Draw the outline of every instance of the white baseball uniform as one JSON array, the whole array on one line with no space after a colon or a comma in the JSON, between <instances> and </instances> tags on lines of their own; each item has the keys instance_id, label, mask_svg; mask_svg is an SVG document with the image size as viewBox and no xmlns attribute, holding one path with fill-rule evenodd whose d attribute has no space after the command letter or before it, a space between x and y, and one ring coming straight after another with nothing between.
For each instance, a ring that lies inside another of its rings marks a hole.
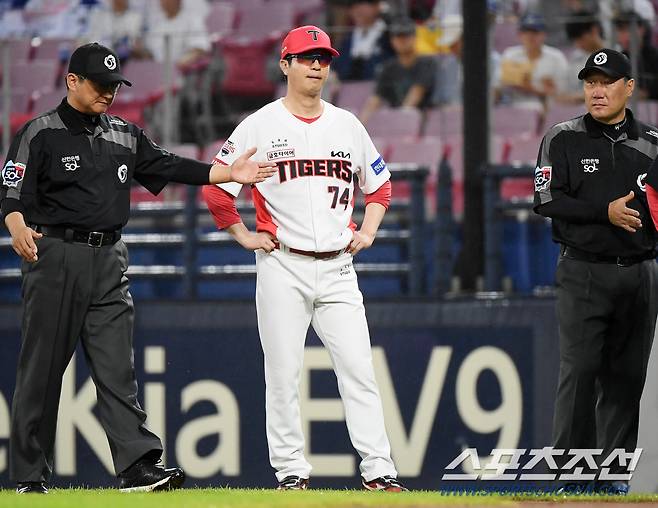
<instances>
[{"instance_id":1,"label":"white baseball uniform","mask_svg":"<svg viewBox=\"0 0 658 508\"><path fill-rule=\"evenodd\" d=\"M240 123L217 155L216 160L230 164L250 147L258 147L252 160L277 162L279 173L251 189L257 213L257 230L272 232L280 245L271 253L256 251L257 277L256 299L259 331L265 358L267 434L271 462L279 481L292 475L308 478L312 468L304 456L304 442L299 411L298 387L306 334L310 323L330 353L337 378L351 442L362 458L359 470L367 482L385 475L398 476L390 456L390 447L385 429L381 402L373 371L369 334L362 297L352 263L352 255L346 252L355 226L351 221L354 199L354 174L364 194L372 194L390 179L390 173L363 126L353 114L323 101L323 113L315 122L307 123L291 114L279 99L258 110ZM324 260L295 253L289 249L336 254ZM219 186L234 196L238 195L242 185L228 182Z\"/></svg>"}]
</instances>

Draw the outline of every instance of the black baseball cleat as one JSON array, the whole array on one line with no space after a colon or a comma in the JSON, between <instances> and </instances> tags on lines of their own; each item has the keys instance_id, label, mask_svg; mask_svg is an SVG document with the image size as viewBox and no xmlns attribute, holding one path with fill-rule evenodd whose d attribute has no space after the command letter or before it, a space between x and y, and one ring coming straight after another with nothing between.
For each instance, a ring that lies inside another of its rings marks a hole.
<instances>
[{"instance_id":1,"label":"black baseball cleat","mask_svg":"<svg viewBox=\"0 0 658 508\"><path fill-rule=\"evenodd\" d=\"M147 492L171 490L180 488L185 480L185 475L182 469L178 468L170 468L166 469L158 462L154 463L152 460L144 459L139 461L123 472L118 476L121 480L119 490L124 493L139 492Z\"/></svg>"},{"instance_id":2,"label":"black baseball cleat","mask_svg":"<svg viewBox=\"0 0 658 508\"><path fill-rule=\"evenodd\" d=\"M32 481L28 482L17 482L16 493L21 494L47 494L48 490L44 482Z\"/></svg>"},{"instance_id":3,"label":"black baseball cleat","mask_svg":"<svg viewBox=\"0 0 658 508\"><path fill-rule=\"evenodd\" d=\"M308 488L309 480L307 479L292 475L294 476L289 476L280 481L278 485L277 490L305 490Z\"/></svg>"},{"instance_id":4,"label":"black baseball cleat","mask_svg":"<svg viewBox=\"0 0 658 508\"><path fill-rule=\"evenodd\" d=\"M398 492L404 492L409 491L397 479L391 476L385 476L377 478L367 482L362 476L361 480L362 486L364 490L373 491Z\"/></svg>"}]
</instances>

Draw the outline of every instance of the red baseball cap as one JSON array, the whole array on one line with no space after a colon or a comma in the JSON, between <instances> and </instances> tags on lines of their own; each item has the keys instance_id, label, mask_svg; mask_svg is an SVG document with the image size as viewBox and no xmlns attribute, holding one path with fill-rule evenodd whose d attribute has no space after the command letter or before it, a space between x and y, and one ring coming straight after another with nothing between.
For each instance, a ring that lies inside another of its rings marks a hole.
<instances>
[{"instance_id":1,"label":"red baseball cap","mask_svg":"<svg viewBox=\"0 0 658 508\"><path fill-rule=\"evenodd\" d=\"M281 59L285 58L286 55L302 53L314 49L324 49L328 51L334 56L339 56L339 52L332 47L330 37L324 31L317 27L312 25L306 25L291 30L286 36L283 41L281 49Z\"/></svg>"}]
</instances>

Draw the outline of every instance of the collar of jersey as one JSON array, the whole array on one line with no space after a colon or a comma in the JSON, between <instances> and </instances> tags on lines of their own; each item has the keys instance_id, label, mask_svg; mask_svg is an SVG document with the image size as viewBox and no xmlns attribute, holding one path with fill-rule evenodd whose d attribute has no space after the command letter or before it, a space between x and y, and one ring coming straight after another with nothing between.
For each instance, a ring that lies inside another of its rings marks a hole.
<instances>
[{"instance_id":1,"label":"collar of jersey","mask_svg":"<svg viewBox=\"0 0 658 508\"><path fill-rule=\"evenodd\" d=\"M67 100L65 97L57 108L57 111L60 117L67 128L72 134L88 134L87 130L78 117L74 108L68 104ZM99 124L104 132L109 131L109 124L106 113L100 114Z\"/></svg>"},{"instance_id":2,"label":"collar of jersey","mask_svg":"<svg viewBox=\"0 0 658 508\"><path fill-rule=\"evenodd\" d=\"M292 126L299 126L312 129L322 125L332 116L332 105L322 99L323 105L323 111L316 121L309 123L303 121L299 119L284 106L282 99L278 99L278 104L279 110L286 120Z\"/></svg>"},{"instance_id":3,"label":"collar of jersey","mask_svg":"<svg viewBox=\"0 0 658 508\"><path fill-rule=\"evenodd\" d=\"M585 127L590 137L598 138L604 136L604 132L599 122L598 123L588 112L584 117ZM632 112L628 107L626 110L626 118L628 122L628 126L626 132L629 139L639 139L639 131Z\"/></svg>"}]
</instances>

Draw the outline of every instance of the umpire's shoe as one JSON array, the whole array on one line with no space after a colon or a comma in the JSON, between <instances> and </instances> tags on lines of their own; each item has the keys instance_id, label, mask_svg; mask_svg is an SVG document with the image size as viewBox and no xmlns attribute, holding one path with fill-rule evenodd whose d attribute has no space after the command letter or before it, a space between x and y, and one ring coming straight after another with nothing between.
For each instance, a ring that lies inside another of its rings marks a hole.
<instances>
[{"instance_id":1,"label":"umpire's shoe","mask_svg":"<svg viewBox=\"0 0 658 508\"><path fill-rule=\"evenodd\" d=\"M19 494L47 494L48 490L44 482L29 481L31 482L17 482L16 492Z\"/></svg>"},{"instance_id":2,"label":"umpire's shoe","mask_svg":"<svg viewBox=\"0 0 658 508\"><path fill-rule=\"evenodd\" d=\"M278 485L277 490L305 490L308 488L309 480L301 477L292 475L287 477L280 481Z\"/></svg>"},{"instance_id":3,"label":"umpire's shoe","mask_svg":"<svg viewBox=\"0 0 658 508\"><path fill-rule=\"evenodd\" d=\"M121 480L119 490L124 493L137 492L149 492L156 491L173 490L181 487L185 479L185 475L182 469L178 468L170 468L166 469L158 462L154 463L153 460L143 459L134 464L118 476Z\"/></svg>"},{"instance_id":4,"label":"umpire's shoe","mask_svg":"<svg viewBox=\"0 0 658 508\"><path fill-rule=\"evenodd\" d=\"M363 477L361 478L363 490L374 491L399 492L405 492L409 490L401 484L394 476L384 476L382 477L376 478L370 481L366 481Z\"/></svg>"}]
</instances>

